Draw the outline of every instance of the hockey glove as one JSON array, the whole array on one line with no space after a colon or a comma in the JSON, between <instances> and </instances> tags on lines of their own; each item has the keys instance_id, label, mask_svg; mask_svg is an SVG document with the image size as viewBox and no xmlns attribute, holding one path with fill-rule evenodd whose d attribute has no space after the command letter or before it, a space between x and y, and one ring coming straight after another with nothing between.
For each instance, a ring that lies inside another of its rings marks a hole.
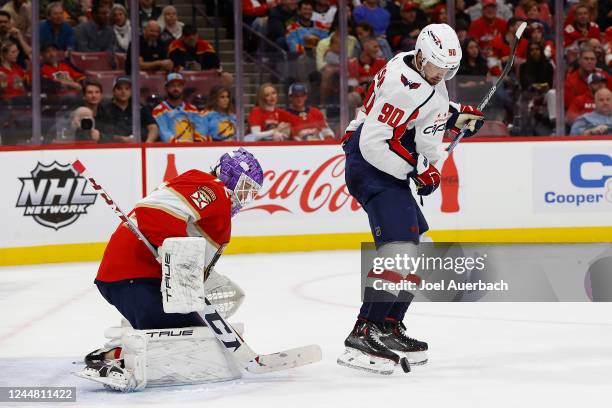
<instances>
[{"instance_id":1,"label":"hockey glove","mask_svg":"<svg viewBox=\"0 0 612 408\"><path fill-rule=\"evenodd\" d=\"M416 157L416 166L410 176L414 181L417 188L417 194L421 196L426 196L431 194L439 187L441 180L441 176L439 172L429 161L423 154L414 154Z\"/></svg>"},{"instance_id":2,"label":"hockey glove","mask_svg":"<svg viewBox=\"0 0 612 408\"><path fill-rule=\"evenodd\" d=\"M451 115L446 124L446 129L449 130L455 134L458 134L464 126L466 126L465 137L470 137L476 134L483 125L484 123L484 113L472 106L461 104L459 112L451 106Z\"/></svg>"}]
</instances>

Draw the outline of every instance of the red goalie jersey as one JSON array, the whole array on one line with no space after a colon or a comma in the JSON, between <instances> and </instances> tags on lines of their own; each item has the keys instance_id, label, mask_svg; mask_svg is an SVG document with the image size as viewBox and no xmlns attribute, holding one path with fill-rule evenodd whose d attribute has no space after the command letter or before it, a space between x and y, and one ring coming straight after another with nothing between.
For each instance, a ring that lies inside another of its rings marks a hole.
<instances>
[{"instance_id":1,"label":"red goalie jersey","mask_svg":"<svg viewBox=\"0 0 612 408\"><path fill-rule=\"evenodd\" d=\"M196 170L190 170L169 181L138 202L129 216L153 246L159 247L167 237L204 237L214 248L229 242L231 231L231 195L222 182L213 175ZM129 279L146 278L161 278L161 267L146 247L128 228L121 224L113 234L105 251L96 279L105 282L112 282Z\"/></svg>"}]
</instances>

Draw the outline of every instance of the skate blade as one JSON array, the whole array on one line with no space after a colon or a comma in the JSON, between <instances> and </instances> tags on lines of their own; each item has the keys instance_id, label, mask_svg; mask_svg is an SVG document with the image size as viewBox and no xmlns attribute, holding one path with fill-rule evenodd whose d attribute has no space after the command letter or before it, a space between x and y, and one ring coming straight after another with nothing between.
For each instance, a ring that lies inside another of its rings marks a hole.
<instances>
[{"instance_id":1,"label":"skate blade","mask_svg":"<svg viewBox=\"0 0 612 408\"><path fill-rule=\"evenodd\" d=\"M345 352L340 356L338 357L337 362L339 365L359 370L382 375L391 375L394 371L396 364L394 361L387 359L368 355L356 349L346 348Z\"/></svg>"},{"instance_id":2,"label":"skate blade","mask_svg":"<svg viewBox=\"0 0 612 408\"><path fill-rule=\"evenodd\" d=\"M413 366L415 365L420 366L425 365L428 361L428 357L426 353L422 351L418 351L420 352L415 352L399 353L406 357L410 365Z\"/></svg>"}]
</instances>

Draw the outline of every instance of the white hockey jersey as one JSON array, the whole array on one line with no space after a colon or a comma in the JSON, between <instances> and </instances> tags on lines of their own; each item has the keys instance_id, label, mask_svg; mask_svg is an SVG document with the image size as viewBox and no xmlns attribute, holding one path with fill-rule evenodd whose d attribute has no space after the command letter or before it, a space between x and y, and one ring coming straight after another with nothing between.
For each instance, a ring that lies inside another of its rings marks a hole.
<instances>
[{"instance_id":1,"label":"white hockey jersey","mask_svg":"<svg viewBox=\"0 0 612 408\"><path fill-rule=\"evenodd\" d=\"M377 74L367 94L363 107L347 128L347 132L354 131L362 124L359 146L362 155L366 161L376 168L404 181L413 169L410 151L425 155L434 164L447 158L442 143L446 123L450 115L449 104L459 110L459 104L449 102L445 80L432 87L423 77L407 63L416 55L414 51L398 54L387 63Z\"/></svg>"}]
</instances>

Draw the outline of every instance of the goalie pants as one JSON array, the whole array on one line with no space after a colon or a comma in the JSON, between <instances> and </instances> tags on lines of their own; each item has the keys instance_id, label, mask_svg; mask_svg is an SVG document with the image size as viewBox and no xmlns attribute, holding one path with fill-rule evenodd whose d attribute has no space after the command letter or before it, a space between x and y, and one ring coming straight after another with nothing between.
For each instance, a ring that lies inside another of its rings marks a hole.
<instances>
[{"instance_id":1,"label":"goalie pants","mask_svg":"<svg viewBox=\"0 0 612 408\"><path fill-rule=\"evenodd\" d=\"M162 296L160 289L161 285L161 279L134 279L111 282L104 282L97 280L95 282L102 296L122 314L130 323L133 328L139 330L189 327L196 326L205 326L204 322L198 314L193 312L187 314L171 313L165 313L163 309Z\"/></svg>"},{"instance_id":2,"label":"goalie pants","mask_svg":"<svg viewBox=\"0 0 612 408\"><path fill-rule=\"evenodd\" d=\"M352 196L359 202L367 213L373 239L378 249L386 243L395 242L410 242L419 243L419 236L429 230L426 220L413 196L408 180L400 180L377 169L364 159L359 148L359 141L363 124L352 135L348 136L343 146L346 156L345 176L347 187ZM402 321L413 297L410 293L402 291L394 301L363 302L358 318L380 323L389 318Z\"/></svg>"}]
</instances>

